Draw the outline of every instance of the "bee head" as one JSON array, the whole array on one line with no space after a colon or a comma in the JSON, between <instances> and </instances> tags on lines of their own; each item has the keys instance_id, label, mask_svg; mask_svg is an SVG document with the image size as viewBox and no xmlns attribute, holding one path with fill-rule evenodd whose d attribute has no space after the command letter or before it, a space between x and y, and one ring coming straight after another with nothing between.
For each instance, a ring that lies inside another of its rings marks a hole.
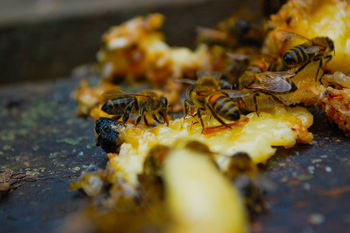
<instances>
[{"instance_id":1,"label":"bee head","mask_svg":"<svg viewBox=\"0 0 350 233\"><path fill-rule=\"evenodd\" d=\"M333 51L334 49L334 43L330 38L326 37L326 38L330 51Z\"/></svg>"},{"instance_id":2,"label":"bee head","mask_svg":"<svg viewBox=\"0 0 350 233\"><path fill-rule=\"evenodd\" d=\"M163 97L162 96L160 102L163 109L167 109L168 103L167 98Z\"/></svg>"},{"instance_id":3,"label":"bee head","mask_svg":"<svg viewBox=\"0 0 350 233\"><path fill-rule=\"evenodd\" d=\"M163 97L162 96L160 100L161 108L159 112L159 114L163 119L166 123L168 126L167 113L168 103L167 98Z\"/></svg>"}]
</instances>

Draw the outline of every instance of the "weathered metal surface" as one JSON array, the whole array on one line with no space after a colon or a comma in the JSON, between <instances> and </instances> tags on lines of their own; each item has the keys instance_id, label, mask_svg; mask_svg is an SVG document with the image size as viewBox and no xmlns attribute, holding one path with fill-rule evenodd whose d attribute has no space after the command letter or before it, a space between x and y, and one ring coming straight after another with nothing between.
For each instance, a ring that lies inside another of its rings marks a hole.
<instances>
[{"instance_id":1,"label":"weathered metal surface","mask_svg":"<svg viewBox=\"0 0 350 233\"><path fill-rule=\"evenodd\" d=\"M63 218L69 213L78 209L87 199L78 197L80 192L68 192L68 184L76 178L85 169L91 164L104 168L106 160L105 154L101 152L99 148L95 147L94 124L92 120L78 118L74 110L76 106L71 97L71 92L77 82L73 80L34 85L23 85L1 88L0 93L0 169L8 168L14 171L37 177L29 182L23 181L21 186L7 194L0 202L0 231L5 233L18 232L51 232L56 226L61 224Z\"/></svg>"},{"instance_id":2,"label":"weathered metal surface","mask_svg":"<svg viewBox=\"0 0 350 233\"><path fill-rule=\"evenodd\" d=\"M50 83L12 86L0 89L0 102L1 106L0 117L0 164L1 168L9 168L17 172L21 172L39 177L36 181L24 181L21 186L11 192L0 201L0 226L1 232L49 232L57 228L68 214L76 211L86 205L87 199L78 192L68 192L68 184L79 176L80 172L92 163L103 168L106 161L105 153L99 148L95 147L95 136L93 132L94 124L92 120L88 120L77 117L75 111L76 104L71 97L71 92L78 82L71 79ZM311 130L315 135L315 143L311 145L298 145L292 149L279 149L277 154L264 168L264 174L274 181L278 187L276 191L267 193L266 198L269 211L260 215L253 221L252 228L253 232L328 232L347 232L350 226L350 139L345 137L342 132L335 127L328 124L322 113L315 111L315 122Z\"/></svg>"},{"instance_id":3,"label":"weathered metal surface","mask_svg":"<svg viewBox=\"0 0 350 233\"><path fill-rule=\"evenodd\" d=\"M282 233L303 232L307 233L316 232L349 232L350 224L350 139L346 137L337 127L328 123L323 113L313 109L314 117L314 124L311 129L315 136L313 145L299 145L292 149L279 149L277 155L272 158L268 163L266 167L265 175L277 184L277 191L266 194L266 200L269 207L269 212L259 216L253 224L253 232L274 232Z\"/></svg>"}]
</instances>

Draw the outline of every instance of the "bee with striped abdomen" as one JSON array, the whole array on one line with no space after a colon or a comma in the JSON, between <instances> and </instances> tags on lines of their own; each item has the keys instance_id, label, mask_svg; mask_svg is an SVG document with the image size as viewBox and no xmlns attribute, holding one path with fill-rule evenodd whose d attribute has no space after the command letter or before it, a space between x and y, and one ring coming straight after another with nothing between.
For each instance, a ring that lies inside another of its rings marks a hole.
<instances>
[{"instance_id":1,"label":"bee with striped abdomen","mask_svg":"<svg viewBox=\"0 0 350 233\"><path fill-rule=\"evenodd\" d=\"M297 87L291 79L295 74L294 72L284 71L279 72L270 72L254 73L252 72L248 73L244 73L239 80L239 84L240 90L249 90L253 95L253 99L255 106L255 110L258 114L257 96L261 93L271 96L274 100L280 103L282 102L274 95L279 94L283 94L292 92L297 90Z\"/></svg>"},{"instance_id":2,"label":"bee with striped abdomen","mask_svg":"<svg viewBox=\"0 0 350 233\"><path fill-rule=\"evenodd\" d=\"M258 55L251 59L251 60L247 68L243 74L238 78L238 82L236 86L239 88L237 89L243 89L248 87L252 82L256 81L256 77L259 77L256 74L279 70L281 69L281 62L278 61L278 58L272 56L266 55Z\"/></svg>"},{"instance_id":3,"label":"bee with striped abdomen","mask_svg":"<svg viewBox=\"0 0 350 233\"><path fill-rule=\"evenodd\" d=\"M282 56L282 60L284 65L288 68L293 68L297 67L296 74L300 71L307 65L312 61L319 61L319 65L318 69L316 73L316 81L318 76L319 70L323 64L324 59L326 65L332 58L335 53L334 42L328 37L316 37L309 39L301 35L292 32L282 31L277 32L288 41L294 38L304 40L305 42L301 44L295 46L285 51Z\"/></svg>"},{"instance_id":4,"label":"bee with striped abdomen","mask_svg":"<svg viewBox=\"0 0 350 233\"><path fill-rule=\"evenodd\" d=\"M231 121L236 121L240 119L241 115L237 99L249 95L249 93L241 91L235 90L225 90L221 89L218 80L209 73L205 74L207 75L202 74L197 82L188 82L191 80L187 80L186 83L193 84L186 90L186 98L184 101L184 106L185 116L187 116L189 112L190 108L195 108L197 114L200 120L202 127L202 133L204 129L204 125L202 117L202 112L208 112L218 121L222 124L227 125L223 119Z\"/></svg>"},{"instance_id":5,"label":"bee with striped abdomen","mask_svg":"<svg viewBox=\"0 0 350 233\"><path fill-rule=\"evenodd\" d=\"M253 58L251 59L249 64L245 72L256 73L260 73L270 71L277 71L281 70L282 66L281 68L282 63L280 59L277 57L265 54L261 54L259 55L253 56Z\"/></svg>"},{"instance_id":6,"label":"bee with striped abdomen","mask_svg":"<svg viewBox=\"0 0 350 233\"><path fill-rule=\"evenodd\" d=\"M168 126L167 113L168 103L167 99L158 93L154 91L150 90L151 91L142 91L139 93L126 93L122 92L112 93L114 92L105 93L105 96L107 99L106 103L102 106L101 110L111 115L114 115L113 119L117 120L123 117L122 119L124 123L128 120L131 113L139 115L136 121L137 125L141 120L143 118L146 125L149 125L146 115L151 115L156 122L161 123L166 123Z\"/></svg>"}]
</instances>

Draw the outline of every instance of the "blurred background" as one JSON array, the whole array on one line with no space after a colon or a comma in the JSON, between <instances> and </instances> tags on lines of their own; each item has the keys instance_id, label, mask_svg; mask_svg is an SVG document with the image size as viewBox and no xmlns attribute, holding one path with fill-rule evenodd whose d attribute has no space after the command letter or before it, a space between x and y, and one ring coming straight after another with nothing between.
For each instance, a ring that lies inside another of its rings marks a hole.
<instances>
[{"instance_id":1,"label":"blurred background","mask_svg":"<svg viewBox=\"0 0 350 233\"><path fill-rule=\"evenodd\" d=\"M240 7L259 8L259 0L251 0L242 1L234 0L0 0L0 85L25 81L51 80L56 78L69 76L74 67L95 61L95 55L100 45L102 33L111 26L118 24L137 15L143 15L154 12L160 12L166 16L166 21L162 30L166 36L166 41L171 45L195 47L195 27L199 25L204 26L213 26L220 20L228 16Z\"/></svg>"}]
</instances>

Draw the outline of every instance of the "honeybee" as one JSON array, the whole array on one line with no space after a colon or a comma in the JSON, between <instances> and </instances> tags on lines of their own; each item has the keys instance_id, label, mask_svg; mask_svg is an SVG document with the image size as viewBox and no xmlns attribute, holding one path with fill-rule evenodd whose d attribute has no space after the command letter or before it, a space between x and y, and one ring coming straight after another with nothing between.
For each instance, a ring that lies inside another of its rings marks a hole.
<instances>
[{"instance_id":1,"label":"honeybee","mask_svg":"<svg viewBox=\"0 0 350 233\"><path fill-rule=\"evenodd\" d=\"M330 61L335 53L334 42L328 37L316 37L309 39L301 35L292 32L282 31L278 31L279 34L285 38L285 40L298 39L304 40L305 42L301 44L295 46L287 50L283 53L282 58L283 63L287 68L291 68L298 67L298 69L294 72L297 73L303 69L307 65L312 61L319 61L319 65L318 69L316 73L316 81L318 76L319 70L323 64L323 60L325 60L325 65Z\"/></svg>"},{"instance_id":2,"label":"honeybee","mask_svg":"<svg viewBox=\"0 0 350 233\"><path fill-rule=\"evenodd\" d=\"M248 210L250 215L253 216L266 210L266 207L263 194L269 191L272 191L276 189L275 184L266 177L258 173L258 168L253 162L250 156L245 152L238 152L230 157L229 163L227 169L224 173L227 177L234 181L236 188L241 192L243 199L244 203Z\"/></svg>"},{"instance_id":3,"label":"honeybee","mask_svg":"<svg viewBox=\"0 0 350 233\"><path fill-rule=\"evenodd\" d=\"M256 73L260 73L270 71L276 71L282 69L280 60L276 57L264 54L259 54L261 55L257 55L252 58L245 72Z\"/></svg>"},{"instance_id":4,"label":"honeybee","mask_svg":"<svg viewBox=\"0 0 350 233\"><path fill-rule=\"evenodd\" d=\"M260 21L254 18L249 10L243 10L240 15L234 15L222 21L218 24L218 30L228 33L232 37L236 38L239 45L248 45L256 47L260 47L262 43L262 38L264 38L266 33Z\"/></svg>"},{"instance_id":5,"label":"honeybee","mask_svg":"<svg viewBox=\"0 0 350 233\"><path fill-rule=\"evenodd\" d=\"M238 152L232 156L230 156L230 161L226 172L224 174L232 179L234 179L243 174L253 177L257 172L257 170L256 166L248 154L244 152Z\"/></svg>"},{"instance_id":6,"label":"honeybee","mask_svg":"<svg viewBox=\"0 0 350 233\"><path fill-rule=\"evenodd\" d=\"M168 103L167 98L154 91L150 90L148 91L142 91L139 93L132 93L120 92L116 93L110 92L103 95L107 98L107 102L102 106L101 110L111 115L114 115L113 119L117 120L121 118L124 123L127 122L131 113L139 115L136 121L137 125L141 120L143 118L146 125L149 126L146 115L151 115L156 122L161 123L165 123L168 125L167 113ZM159 116L161 119L160 121Z\"/></svg>"},{"instance_id":7,"label":"honeybee","mask_svg":"<svg viewBox=\"0 0 350 233\"><path fill-rule=\"evenodd\" d=\"M149 151L143 165L143 172L145 175L152 176L161 176L162 174L161 168L162 168L164 161L168 154L170 150L170 147L163 145L156 145Z\"/></svg>"},{"instance_id":8,"label":"honeybee","mask_svg":"<svg viewBox=\"0 0 350 233\"><path fill-rule=\"evenodd\" d=\"M217 45L232 48L236 48L242 46L247 46L255 48L259 48L264 40L261 39L265 37L266 31L263 27L260 20L254 16L254 13L248 9L241 9L239 13L234 14L218 23L217 27L213 29L211 28L199 27L197 28L198 36L198 41L204 43L211 45Z\"/></svg>"},{"instance_id":9,"label":"honeybee","mask_svg":"<svg viewBox=\"0 0 350 233\"><path fill-rule=\"evenodd\" d=\"M247 75L248 76L253 76L253 74L261 73L269 71L277 71L282 69L282 63L280 58L269 55L264 54L256 55L248 55L231 53L227 53L228 58L229 57L234 61L246 61L248 64L245 66L240 66L245 68L233 81L232 88L235 89L242 89L246 87L244 84Z\"/></svg>"},{"instance_id":10,"label":"honeybee","mask_svg":"<svg viewBox=\"0 0 350 233\"><path fill-rule=\"evenodd\" d=\"M233 90L225 90L221 89L216 74L218 73L206 73L200 73L199 76L200 76L198 81L189 82L189 80L185 83L192 84L186 91L186 99L184 100L184 104L185 118L188 114L190 108L195 108L198 116L200 120L202 127L202 133L204 130L204 125L202 117L202 112L210 112L213 117L223 125L227 125L223 119L232 121L236 121L240 119L241 115L237 99L249 95L249 93L243 91Z\"/></svg>"},{"instance_id":11,"label":"honeybee","mask_svg":"<svg viewBox=\"0 0 350 233\"><path fill-rule=\"evenodd\" d=\"M297 90L295 83L290 79L296 75L296 73L287 71L282 71L280 72L264 72L260 73L246 72L239 78L239 86L240 90L248 89L253 96L253 100L255 105L255 110L258 114L257 96L259 96L259 93L263 93L272 97L276 101L283 104L274 94L283 94L293 92Z\"/></svg>"}]
</instances>

